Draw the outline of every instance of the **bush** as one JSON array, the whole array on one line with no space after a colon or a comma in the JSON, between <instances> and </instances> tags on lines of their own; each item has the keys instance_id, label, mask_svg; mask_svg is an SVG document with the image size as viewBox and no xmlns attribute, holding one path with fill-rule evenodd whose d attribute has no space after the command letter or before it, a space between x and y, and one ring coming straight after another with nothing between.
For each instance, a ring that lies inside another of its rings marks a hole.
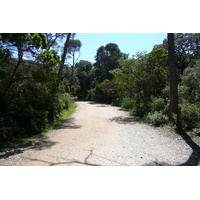
<instances>
[{"instance_id":1,"label":"bush","mask_svg":"<svg viewBox=\"0 0 200 200\"><path fill-rule=\"evenodd\" d=\"M146 117L147 122L151 123L156 126L161 126L159 125L164 124L168 122L168 117L165 115L160 111L158 111L160 112L156 111L153 113L148 113L148 115Z\"/></svg>"},{"instance_id":2,"label":"bush","mask_svg":"<svg viewBox=\"0 0 200 200\"><path fill-rule=\"evenodd\" d=\"M129 109L133 107L134 103L132 99L128 97L126 98L124 98L122 104L123 109L124 108L128 108Z\"/></svg>"},{"instance_id":3,"label":"bush","mask_svg":"<svg viewBox=\"0 0 200 200\"><path fill-rule=\"evenodd\" d=\"M134 107L133 107L130 112L131 115L140 117L144 117L148 111L146 106L139 105Z\"/></svg>"},{"instance_id":4,"label":"bush","mask_svg":"<svg viewBox=\"0 0 200 200\"><path fill-rule=\"evenodd\" d=\"M19 134L27 134L31 135L32 134L36 134L42 132L47 127L48 121L48 117L47 119L48 112L44 110L38 110L34 109L31 105L27 105L29 106L23 108L19 115L18 124L19 122L19 130L22 132Z\"/></svg>"},{"instance_id":5,"label":"bush","mask_svg":"<svg viewBox=\"0 0 200 200\"><path fill-rule=\"evenodd\" d=\"M93 101L96 99L96 88L91 88L93 89L87 90L88 96L87 94L87 99Z\"/></svg>"},{"instance_id":6,"label":"bush","mask_svg":"<svg viewBox=\"0 0 200 200\"><path fill-rule=\"evenodd\" d=\"M181 110L182 124L183 128L189 129L190 130L196 128L200 128L200 109L197 105L188 103L185 103L181 104Z\"/></svg>"},{"instance_id":7,"label":"bush","mask_svg":"<svg viewBox=\"0 0 200 200\"><path fill-rule=\"evenodd\" d=\"M166 110L167 100L161 97L155 97L154 99L153 97L151 104L150 103L151 111L155 112L156 111Z\"/></svg>"},{"instance_id":8,"label":"bush","mask_svg":"<svg viewBox=\"0 0 200 200\"><path fill-rule=\"evenodd\" d=\"M72 102L72 101L69 94L65 93L66 94L58 94L53 97L49 100L48 107L48 118L50 122L54 122L55 118L57 118L61 113L64 109L68 109L70 105Z\"/></svg>"}]
</instances>

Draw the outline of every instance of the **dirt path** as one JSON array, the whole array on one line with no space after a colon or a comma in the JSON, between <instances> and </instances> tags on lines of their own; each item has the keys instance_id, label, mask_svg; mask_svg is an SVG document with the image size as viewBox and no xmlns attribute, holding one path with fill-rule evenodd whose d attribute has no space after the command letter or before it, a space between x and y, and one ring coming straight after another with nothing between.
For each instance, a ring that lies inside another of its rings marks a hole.
<instances>
[{"instance_id":1,"label":"dirt path","mask_svg":"<svg viewBox=\"0 0 200 200\"><path fill-rule=\"evenodd\" d=\"M9 166L13 165L16 166L53 166L70 165L74 166L79 165L81 166L86 165L93 166L104 165L121 165L119 166L129 165L199 165L199 140L194 142L187 134L180 136L172 132L165 128L156 128L141 122L134 117L130 117L128 113L118 107L102 104L98 104L91 102L77 102L78 106L75 113L61 125L52 131L31 141L25 146L6 153L0 156L0 165Z\"/></svg>"}]
</instances>

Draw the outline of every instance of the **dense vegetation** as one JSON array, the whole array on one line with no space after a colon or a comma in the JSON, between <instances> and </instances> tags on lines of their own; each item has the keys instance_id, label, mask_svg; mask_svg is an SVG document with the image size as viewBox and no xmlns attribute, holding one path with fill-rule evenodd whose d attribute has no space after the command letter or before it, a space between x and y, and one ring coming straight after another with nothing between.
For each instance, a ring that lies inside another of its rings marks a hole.
<instances>
[{"instance_id":1,"label":"dense vegetation","mask_svg":"<svg viewBox=\"0 0 200 200\"><path fill-rule=\"evenodd\" d=\"M121 52L117 44L110 43L105 46L101 46L97 51L95 58L96 62L93 64L86 61L81 61L76 64L77 70L77 76L80 83L79 96L83 99L101 101L124 107L129 109L131 114L142 117L147 121L155 125L170 124L174 126L179 126L187 130L192 130L198 134L200 131L200 34L190 33L185 34L181 33L177 34L174 34L174 45L175 49L174 56L175 63L177 70L176 74L178 95L178 112L171 115L173 120L170 120L170 96L169 57L168 42L166 38L162 44L156 44L150 53L143 52L139 52L130 59L127 55ZM178 119L180 123L176 123Z\"/></svg>"},{"instance_id":2,"label":"dense vegetation","mask_svg":"<svg viewBox=\"0 0 200 200\"><path fill-rule=\"evenodd\" d=\"M176 119L179 114L179 125L187 130L192 130L198 134L200 130L200 34L174 34L175 54L175 62L177 69L178 98L179 112L173 115L174 121L169 120L170 114L170 95L169 56L168 41L166 38L162 44L156 44L150 53L143 52L139 52L131 58L126 54L121 52L117 44L112 43L99 47L95 56L95 64L85 60L77 61L80 55L81 41L74 39L75 34L65 33L46 34L38 33L31 34L15 33L5 34L0 34L0 140L7 140L14 137L21 137L21 135L31 135L39 133L45 130L48 126L53 124L62 113L64 109L69 109L72 104L72 97L77 95L80 100L90 100L99 101L121 106L130 110L131 114L145 118L149 122L155 125L159 125L173 123L177 126ZM72 58L72 65L67 62L68 58ZM75 56L79 53L78 57Z\"/></svg>"},{"instance_id":3,"label":"dense vegetation","mask_svg":"<svg viewBox=\"0 0 200 200\"><path fill-rule=\"evenodd\" d=\"M0 114L0 141L16 138L25 137L40 133L53 124L61 116L63 111L72 107L73 103L72 99L73 87L70 88L69 81L65 80L62 70L60 71L65 59L61 60L59 55L57 49L62 49L69 46L69 39L73 40L74 34L35 34L22 33L18 34L12 33L10 34L0 34ZM63 42L61 41L66 40L64 47L59 47L59 42ZM63 50L62 59L65 55Z\"/></svg>"}]
</instances>

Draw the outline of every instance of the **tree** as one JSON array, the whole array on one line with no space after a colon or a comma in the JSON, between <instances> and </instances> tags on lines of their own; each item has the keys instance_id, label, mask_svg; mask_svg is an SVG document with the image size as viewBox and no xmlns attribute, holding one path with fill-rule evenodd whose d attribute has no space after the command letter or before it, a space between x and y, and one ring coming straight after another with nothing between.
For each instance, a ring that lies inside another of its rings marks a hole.
<instances>
[{"instance_id":1,"label":"tree","mask_svg":"<svg viewBox=\"0 0 200 200\"><path fill-rule=\"evenodd\" d=\"M58 42L63 40L63 38L68 34L64 33L45 33L46 38L48 46L49 49L53 48L56 49L54 48L58 49L59 47Z\"/></svg>"},{"instance_id":2,"label":"tree","mask_svg":"<svg viewBox=\"0 0 200 200\"><path fill-rule=\"evenodd\" d=\"M30 78L21 76L20 72L18 70L20 66L23 61L23 57L25 56L28 58L30 53L31 56L35 56L38 51L38 49L43 49L47 48L46 39L43 33L38 33L31 34L27 33L10 33L8 34L1 34L0 37L0 48L7 52L8 53L9 52L16 55L17 57L17 62L13 62L9 63L12 65L12 70L10 74L11 75L7 77L7 82L5 86L5 87L0 94L0 100L2 101L10 87L16 82L25 79Z\"/></svg>"},{"instance_id":3,"label":"tree","mask_svg":"<svg viewBox=\"0 0 200 200\"><path fill-rule=\"evenodd\" d=\"M72 66L71 64L72 70L71 85L75 84L74 83L74 68L77 61L80 56L80 49L82 45L81 41L79 40L71 39L70 41L69 39L68 48L68 52L70 59L72 56ZM78 52L79 52L79 55L76 60L75 57L75 53Z\"/></svg>"},{"instance_id":4,"label":"tree","mask_svg":"<svg viewBox=\"0 0 200 200\"><path fill-rule=\"evenodd\" d=\"M169 71L170 89L170 102L169 113L169 117L170 121L173 121L178 119L174 119L173 114L176 114L177 117L178 113L178 97L177 80L177 74L175 60L175 54L174 37L174 33L169 33L167 34L168 38L168 45L169 63Z\"/></svg>"},{"instance_id":5,"label":"tree","mask_svg":"<svg viewBox=\"0 0 200 200\"><path fill-rule=\"evenodd\" d=\"M37 59L38 62L42 64L47 74L49 74L50 70L54 70L52 69L56 66L55 65L60 63L60 58L57 51L55 50L48 50L50 49L42 51L41 52L38 56Z\"/></svg>"},{"instance_id":6,"label":"tree","mask_svg":"<svg viewBox=\"0 0 200 200\"><path fill-rule=\"evenodd\" d=\"M77 76L79 80L80 88L78 91L78 94L81 99L86 99L86 98L88 94L88 90L89 90L94 87L95 87L96 84L95 79L95 74L94 72L92 63L88 61L82 60L80 60L77 64L76 62L75 68L77 72Z\"/></svg>"},{"instance_id":7,"label":"tree","mask_svg":"<svg viewBox=\"0 0 200 200\"><path fill-rule=\"evenodd\" d=\"M120 100L123 106L129 108L135 108L136 112L134 113L137 115L143 116L150 111L150 104L152 99L161 95L162 91L166 84L167 78L167 60L168 58L166 49L159 48L147 54L144 52L139 52L136 54L136 58L128 59L120 59L119 63L120 63L121 68L109 71L114 75L114 84L117 89L115 92Z\"/></svg>"},{"instance_id":8,"label":"tree","mask_svg":"<svg viewBox=\"0 0 200 200\"><path fill-rule=\"evenodd\" d=\"M62 55L61 60L61 62L57 78L57 85L59 85L61 80L63 70L64 66L67 53L68 45L71 35L71 33L68 33L67 36L64 46Z\"/></svg>"},{"instance_id":9,"label":"tree","mask_svg":"<svg viewBox=\"0 0 200 200\"><path fill-rule=\"evenodd\" d=\"M95 59L96 61L94 65L96 69L96 76L98 77L98 81L99 83L106 79L111 80L113 77L113 75L108 72L111 70L113 70L119 67L119 65L118 60L122 57L127 57L127 55L122 53L119 48L117 44L113 43L110 43L105 46L105 47L103 46L99 47L96 54Z\"/></svg>"},{"instance_id":10,"label":"tree","mask_svg":"<svg viewBox=\"0 0 200 200\"><path fill-rule=\"evenodd\" d=\"M178 75L182 75L184 70L185 69L194 65L195 64L195 60L200 58L199 54L200 48L200 34L198 33L177 33L175 34L174 35L175 55L176 64L177 68ZM156 45L154 45L154 49L161 48L165 48L167 51L168 47L168 43L167 39L164 39L162 44ZM179 80L178 80L179 82L181 81Z\"/></svg>"},{"instance_id":11,"label":"tree","mask_svg":"<svg viewBox=\"0 0 200 200\"><path fill-rule=\"evenodd\" d=\"M46 39L45 34L36 33L32 34L28 33L12 33L10 34L0 34L0 95L1 100L0 105L1 112L0 113L0 139L11 138L21 135L31 135L35 133L39 133L45 129L47 125L53 123L56 118L60 115L63 110L68 108L71 102L70 97L66 92L64 85L57 86L58 67L60 64L60 59L56 50L52 48L56 43L51 42L51 50L50 45L46 44ZM66 43L62 58L64 63L67 50L67 45Z\"/></svg>"}]
</instances>

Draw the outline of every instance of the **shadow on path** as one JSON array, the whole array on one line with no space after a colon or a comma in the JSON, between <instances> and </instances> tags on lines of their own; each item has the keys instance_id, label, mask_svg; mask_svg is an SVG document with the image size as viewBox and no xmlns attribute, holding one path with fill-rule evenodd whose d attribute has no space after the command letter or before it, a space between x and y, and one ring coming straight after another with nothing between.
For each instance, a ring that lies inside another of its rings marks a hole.
<instances>
[{"instance_id":1,"label":"shadow on path","mask_svg":"<svg viewBox=\"0 0 200 200\"><path fill-rule=\"evenodd\" d=\"M199 145L196 144L187 133L183 130L178 134L183 138L183 139L190 147L193 150L192 153L186 162L181 164L180 166L197 166L199 164L200 160L200 149Z\"/></svg>"},{"instance_id":2,"label":"shadow on path","mask_svg":"<svg viewBox=\"0 0 200 200\"><path fill-rule=\"evenodd\" d=\"M107 103L101 103L90 101L92 102L88 102L88 104L95 105L97 107L110 107L111 105Z\"/></svg>"},{"instance_id":3,"label":"shadow on path","mask_svg":"<svg viewBox=\"0 0 200 200\"><path fill-rule=\"evenodd\" d=\"M143 122L141 118L137 117L130 116L126 117L122 116L117 116L119 117L110 118L109 121L114 122L121 124L127 124L132 125L137 123L141 123Z\"/></svg>"},{"instance_id":4,"label":"shadow on path","mask_svg":"<svg viewBox=\"0 0 200 200\"><path fill-rule=\"evenodd\" d=\"M13 155L22 153L27 150L29 149L42 150L47 148L51 148L53 146L57 144L57 142L50 141L47 135L41 135L39 136L38 136L36 141L28 141L24 143L20 144L17 145L10 150L8 150L0 155L0 159L8 158L9 157Z\"/></svg>"},{"instance_id":5,"label":"shadow on path","mask_svg":"<svg viewBox=\"0 0 200 200\"><path fill-rule=\"evenodd\" d=\"M77 129L82 127L80 126L75 124L75 118L73 117L69 117L71 118L64 119L62 124L54 127L55 130L62 129Z\"/></svg>"},{"instance_id":6,"label":"shadow on path","mask_svg":"<svg viewBox=\"0 0 200 200\"><path fill-rule=\"evenodd\" d=\"M188 134L183 130L179 131L181 132L177 132L178 136L179 134L185 142L192 150L192 152L187 161L179 165L180 166L198 166L200 162L200 146L194 142ZM109 119L109 121L114 122L116 122L120 124L128 124L132 125L140 123L143 123L143 121L141 118L137 117L130 116L126 117L121 116L117 117L116 117ZM155 161L151 163L145 164L148 166L170 166L170 164L164 162L160 162L156 160L157 161Z\"/></svg>"},{"instance_id":7,"label":"shadow on path","mask_svg":"<svg viewBox=\"0 0 200 200\"><path fill-rule=\"evenodd\" d=\"M89 166L107 166L105 165L96 164L89 162L89 159L93 156L105 159L106 160L107 160L112 163L117 163L117 164L122 166L122 165L124 166L125 164L112 160L102 156L97 155L93 153L94 149L93 147L91 150L82 149L84 150L82 151L87 151L90 153L85 157L84 161L82 161L75 159L68 159L60 157L61 158L57 157L53 157L56 158L62 159L65 161L61 162L52 162L39 159L36 159L24 157L26 159L33 161L38 161L43 163L47 163L49 167L50 166L63 165L67 165L67 166L69 165L74 166L76 164L84 165Z\"/></svg>"},{"instance_id":8,"label":"shadow on path","mask_svg":"<svg viewBox=\"0 0 200 200\"><path fill-rule=\"evenodd\" d=\"M88 159L92 156L94 149L93 147L91 150L86 150L90 152L89 153L84 160L85 161L80 161L76 159L67 159L61 158L67 161L61 162L57 162L55 163L39 159L35 159L24 157L25 158L32 161L37 161L49 164L49 166L62 165L67 165L80 164L90 166L100 166L100 165L89 163Z\"/></svg>"},{"instance_id":9,"label":"shadow on path","mask_svg":"<svg viewBox=\"0 0 200 200\"><path fill-rule=\"evenodd\" d=\"M0 153L0 159L8 158L9 157L16 154L20 154L29 149L41 150L52 147L53 146L57 144L57 142L51 141L48 136L48 134L40 134L33 139L29 139L29 141L23 142L21 142L17 141L13 143L7 151ZM74 123L75 119L71 117L71 118L64 119L62 124L54 127L54 130L65 129L77 129L82 127L77 125Z\"/></svg>"},{"instance_id":10,"label":"shadow on path","mask_svg":"<svg viewBox=\"0 0 200 200\"><path fill-rule=\"evenodd\" d=\"M200 162L200 146L194 142L188 134L183 130L182 130L177 134L180 135L182 138L186 143L192 150L192 152L187 161L181 164L177 165L178 166L198 166ZM154 161L155 162L145 164L145 166L170 166L170 164L164 162ZM175 166L174 164L173 166Z\"/></svg>"}]
</instances>

